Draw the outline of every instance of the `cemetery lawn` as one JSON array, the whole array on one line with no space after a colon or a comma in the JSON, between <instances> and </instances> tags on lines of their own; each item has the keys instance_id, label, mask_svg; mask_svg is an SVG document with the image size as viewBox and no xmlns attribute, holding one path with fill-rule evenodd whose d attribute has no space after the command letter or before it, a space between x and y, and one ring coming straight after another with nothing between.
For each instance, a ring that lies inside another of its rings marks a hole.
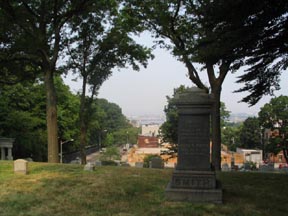
<instances>
[{"instance_id":1,"label":"cemetery lawn","mask_svg":"<svg viewBox=\"0 0 288 216\"><path fill-rule=\"evenodd\" d=\"M227 172L217 173L218 178L222 181L224 196L224 201L223 205L211 204L193 204L185 202L170 202L165 200L164 191L172 175L172 169L152 169L125 167L112 167L106 166L98 167L94 172L83 171L83 166L79 165L36 163L29 163L29 175L14 175L13 170L13 162L0 161L0 216L78 216L117 215L121 216L136 215L142 216L167 215L200 215L211 216L235 215L268 216L274 215L281 216L288 215L288 174L274 174L250 172Z\"/></svg>"}]
</instances>

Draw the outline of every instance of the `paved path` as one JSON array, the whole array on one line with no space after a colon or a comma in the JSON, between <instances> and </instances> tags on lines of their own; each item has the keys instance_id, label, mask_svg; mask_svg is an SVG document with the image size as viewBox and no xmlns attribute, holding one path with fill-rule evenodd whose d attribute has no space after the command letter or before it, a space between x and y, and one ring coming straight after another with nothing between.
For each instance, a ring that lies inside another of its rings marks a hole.
<instances>
[{"instance_id":1,"label":"paved path","mask_svg":"<svg viewBox=\"0 0 288 216\"><path fill-rule=\"evenodd\" d=\"M98 160L99 160L100 154L98 150L97 152L95 152L86 156L86 158L87 162L94 162Z\"/></svg>"}]
</instances>

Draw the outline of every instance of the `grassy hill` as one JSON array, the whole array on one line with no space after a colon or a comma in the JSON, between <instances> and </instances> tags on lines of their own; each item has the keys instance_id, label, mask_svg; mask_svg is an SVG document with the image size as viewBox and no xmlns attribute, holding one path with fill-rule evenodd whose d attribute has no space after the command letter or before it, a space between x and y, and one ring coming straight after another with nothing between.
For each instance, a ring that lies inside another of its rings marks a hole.
<instances>
[{"instance_id":1,"label":"grassy hill","mask_svg":"<svg viewBox=\"0 0 288 216\"><path fill-rule=\"evenodd\" d=\"M220 205L210 204L193 204L185 202L171 202L165 201L164 190L171 177L172 170L144 169L128 167L99 167L93 172L83 171L83 165L65 165L41 163L29 163L29 175L13 175L13 162L0 161L0 216L7 216L73 216L116 215L122 216L135 215L147 215L151 216L158 215L225 215L233 216L237 215L266 216L274 216L288 215L288 174L247 173L234 172L224 173L217 173L218 177L222 182L224 193L224 204Z\"/></svg>"}]
</instances>

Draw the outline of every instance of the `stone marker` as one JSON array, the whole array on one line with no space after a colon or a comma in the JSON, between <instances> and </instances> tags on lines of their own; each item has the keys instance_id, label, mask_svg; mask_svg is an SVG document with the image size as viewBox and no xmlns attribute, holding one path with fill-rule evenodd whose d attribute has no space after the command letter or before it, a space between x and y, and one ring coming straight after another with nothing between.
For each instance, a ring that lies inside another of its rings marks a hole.
<instances>
[{"instance_id":1,"label":"stone marker","mask_svg":"<svg viewBox=\"0 0 288 216\"><path fill-rule=\"evenodd\" d=\"M94 171L95 169L95 165L93 163L89 162L84 166L84 170L87 171Z\"/></svg>"},{"instance_id":2,"label":"stone marker","mask_svg":"<svg viewBox=\"0 0 288 216\"><path fill-rule=\"evenodd\" d=\"M230 171L229 165L226 163L225 162L222 166L222 171Z\"/></svg>"},{"instance_id":3,"label":"stone marker","mask_svg":"<svg viewBox=\"0 0 288 216\"><path fill-rule=\"evenodd\" d=\"M216 180L215 172L211 170L210 159L210 117L211 107L213 102L210 95L198 88L194 87L182 93L175 96L174 102L178 109L179 120L178 121L178 162L173 174L171 182L168 184L165 193L167 200L180 201L201 202L222 203L222 190Z\"/></svg>"},{"instance_id":4,"label":"stone marker","mask_svg":"<svg viewBox=\"0 0 288 216\"><path fill-rule=\"evenodd\" d=\"M163 169L164 167L164 163L162 159L163 158L158 157L154 157L151 159L150 168L154 168Z\"/></svg>"},{"instance_id":5,"label":"stone marker","mask_svg":"<svg viewBox=\"0 0 288 216\"><path fill-rule=\"evenodd\" d=\"M28 174L28 161L21 159L17 159L19 160L15 160L14 163L14 173L19 174L24 174L24 175Z\"/></svg>"},{"instance_id":6,"label":"stone marker","mask_svg":"<svg viewBox=\"0 0 288 216\"><path fill-rule=\"evenodd\" d=\"M122 165L120 166L126 167L130 167L130 164L126 162L124 162L120 164Z\"/></svg>"},{"instance_id":7,"label":"stone marker","mask_svg":"<svg viewBox=\"0 0 288 216\"><path fill-rule=\"evenodd\" d=\"M143 168L143 162L136 162L135 165L135 167L139 168Z\"/></svg>"},{"instance_id":8,"label":"stone marker","mask_svg":"<svg viewBox=\"0 0 288 216\"><path fill-rule=\"evenodd\" d=\"M95 166L102 166L102 162L100 161L96 161L95 164Z\"/></svg>"}]
</instances>

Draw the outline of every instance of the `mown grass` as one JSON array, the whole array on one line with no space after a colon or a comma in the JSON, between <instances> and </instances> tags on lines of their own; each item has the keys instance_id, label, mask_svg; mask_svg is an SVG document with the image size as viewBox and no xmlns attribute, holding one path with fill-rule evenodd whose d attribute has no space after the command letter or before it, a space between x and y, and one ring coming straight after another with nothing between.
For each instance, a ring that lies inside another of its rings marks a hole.
<instances>
[{"instance_id":1,"label":"mown grass","mask_svg":"<svg viewBox=\"0 0 288 216\"><path fill-rule=\"evenodd\" d=\"M184 202L170 202L165 200L164 191L172 175L172 170L144 169L125 167L99 167L93 172L83 171L83 166L77 165L64 165L41 163L29 163L29 175L14 175L13 170L13 162L0 161L0 216L7 216L72 216L117 215L121 216L136 215L197 215L202 216L215 215L248 215L255 216L288 215L288 174L247 173L234 172L217 174L222 183L224 195L222 205L208 204L195 204Z\"/></svg>"}]
</instances>

